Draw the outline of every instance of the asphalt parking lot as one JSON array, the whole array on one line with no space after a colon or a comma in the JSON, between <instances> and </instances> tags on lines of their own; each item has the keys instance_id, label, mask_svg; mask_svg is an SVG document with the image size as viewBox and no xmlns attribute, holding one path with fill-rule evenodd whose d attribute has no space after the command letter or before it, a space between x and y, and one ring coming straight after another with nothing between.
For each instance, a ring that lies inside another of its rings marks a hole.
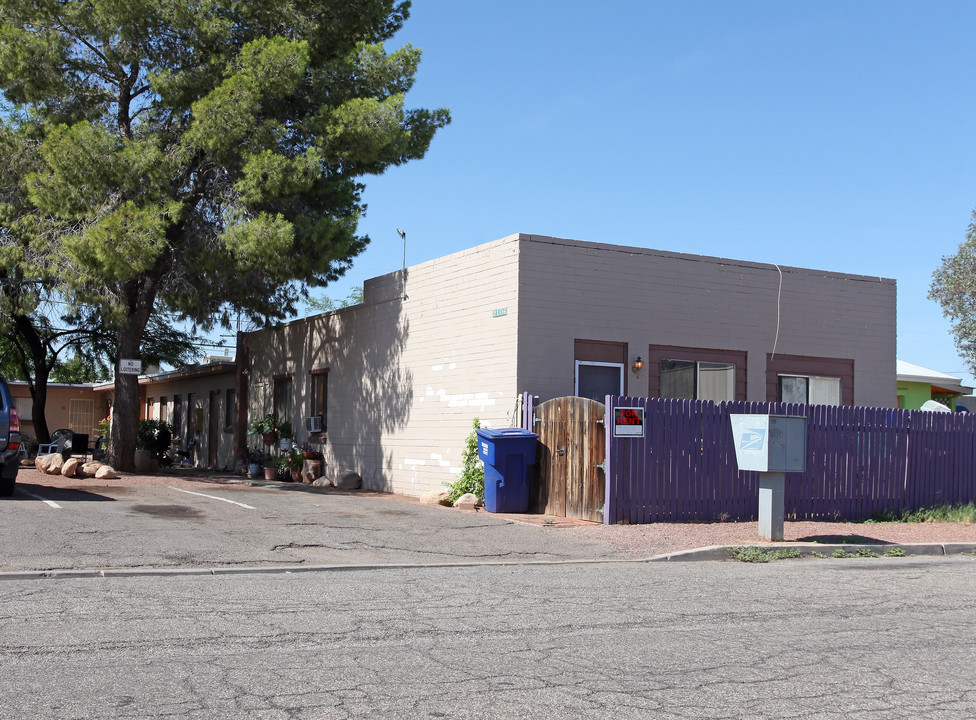
<instances>
[{"instance_id":1,"label":"asphalt parking lot","mask_svg":"<svg viewBox=\"0 0 976 720\"><path fill-rule=\"evenodd\" d=\"M34 472L24 472L13 497L0 502L5 540L0 572L143 568L263 567L347 565L579 560L612 558L620 555L599 540L561 532L559 527L515 521L483 512L465 512L374 493L321 492L300 484L274 483L254 485L230 479L218 481L176 477L162 478L162 484L140 485L87 480L67 482Z\"/></svg>"},{"instance_id":2,"label":"asphalt parking lot","mask_svg":"<svg viewBox=\"0 0 976 720\"><path fill-rule=\"evenodd\" d=\"M21 471L15 496L0 499L3 553L0 557L0 573L92 573L259 570L281 571L336 567L670 559L726 560L729 546L765 543L759 539L756 522L694 523L609 526L537 515L500 515L419 504L416 499L376 492L321 489L300 484L248 480L238 476L188 472L98 480L45 475L30 467ZM894 546L904 548L905 555L976 554L976 524L786 522L786 545L820 557L841 546L856 551L874 546L880 554Z\"/></svg>"}]
</instances>

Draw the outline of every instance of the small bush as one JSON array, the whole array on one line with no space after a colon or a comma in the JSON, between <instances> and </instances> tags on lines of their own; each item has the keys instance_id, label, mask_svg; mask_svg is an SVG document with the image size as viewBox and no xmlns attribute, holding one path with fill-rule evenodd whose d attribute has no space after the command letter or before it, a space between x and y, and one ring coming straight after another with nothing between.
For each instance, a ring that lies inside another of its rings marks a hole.
<instances>
[{"instance_id":1,"label":"small bush","mask_svg":"<svg viewBox=\"0 0 976 720\"><path fill-rule=\"evenodd\" d=\"M467 493L474 493L482 503L484 499L484 467L478 456L477 436L476 432L480 427L480 418L475 417L472 422L473 430L466 438L465 447L462 453L462 469L457 479L452 483L444 483L448 488L450 492L448 500L452 505L458 498Z\"/></svg>"}]
</instances>

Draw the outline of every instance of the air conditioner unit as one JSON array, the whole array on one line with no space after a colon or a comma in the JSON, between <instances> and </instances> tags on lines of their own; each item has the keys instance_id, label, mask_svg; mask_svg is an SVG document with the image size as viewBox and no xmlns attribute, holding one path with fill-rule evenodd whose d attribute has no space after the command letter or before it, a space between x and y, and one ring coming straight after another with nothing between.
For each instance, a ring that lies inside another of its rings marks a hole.
<instances>
[{"instance_id":1,"label":"air conditioner unit","mask_svg":"<svg viewBox=\"0 0 976 720\"><path fill-rule=\"evenodd\" d=\"M322 416L320 415L314 416L306 417L304 421L305 425L305 430L309 433L322 433Z\"/></svg>"}]
</instances>

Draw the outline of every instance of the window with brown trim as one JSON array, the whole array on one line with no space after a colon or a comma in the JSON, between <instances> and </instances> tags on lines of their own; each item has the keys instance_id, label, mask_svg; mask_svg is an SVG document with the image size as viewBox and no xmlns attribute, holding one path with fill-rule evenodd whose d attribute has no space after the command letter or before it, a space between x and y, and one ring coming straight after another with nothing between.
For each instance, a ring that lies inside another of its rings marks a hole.
<instances>
[{"instance_id":1,"label":"window with brown trim","mask_svg":"<svg viewBox=\"0 0 976 720\"><path fill-rule=\"evenodd\" d=\"M650 397L697 399L719 402L729 400L746 400L746 369L747 355L745 351L674 346L650 346L648 350L648 360L645 364L648 381L648 393Z\"/></svg>"},{"instance_id":2,"label":"window with brown trim","mask_svg":"<svg viewBox=\"0 0 976 720\"><path fill-rule=\"evenodd\" d=\"M574 342L575 376L574 391L577 396L584 397L604 402L606 395L627 395L627 347L627 343L576 339Z\"/></svg>"},{"instance_id":3,"label":"window with brown trim","mask_svg":"<svg viewBox=\"0 0 976 720\"><path fill-rule=\"evenodd\" d=\"M804 402L808 404L829 404L854 405L853 391L854 363L853 359L827 358L788 355L767 355L766 381L767 391L767 400L785 402Z\"/></svg>"},{"instance_id":4,"label":"window with brown trim","mask_svg":"<svg viewBox=\"0 0 976 720\"><path fill-rule=\"evenodd\" d=\"M328 383L329 369L320 369L311 371L311 389L310 416L321 416L321 427L323 433L327 432L328 408Z\"/></svg>"},{"instance_id":5,"label":"window with brown trim","mask_svg":"<svg viewBox=\"0 0 976 720\"><path fill-rule=\"evenodd\" d=\"M294 402L293 379L291 375L274 377L273 394L274 392L274 413L279 425L286 422L291 423L293 419Z\"/></svg>"}]
</instances>

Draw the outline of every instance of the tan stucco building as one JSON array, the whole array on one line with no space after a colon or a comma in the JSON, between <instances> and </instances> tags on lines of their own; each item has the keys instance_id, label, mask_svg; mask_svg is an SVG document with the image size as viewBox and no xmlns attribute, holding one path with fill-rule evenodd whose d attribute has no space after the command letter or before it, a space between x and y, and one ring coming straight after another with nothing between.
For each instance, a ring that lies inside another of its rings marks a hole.
<instances>
[{"instance_id":1,"label":"tan stucco building","mask_svg":"<svg viewBox=\"0 0 976 720\"><path fill-rule=\"evenodd\" d=\"M473 417L490 427L517 425L519 393L530 392L543 400L564 395L629 395L895 406L895 280L521 234L517 234L365 282L363 304L238 336L238 434L243 438L248 419L273 411L296 426L299 440L321 442L329 472L358 471L366 487L417 495L454 479ZM324 432L306 433L303 420L321 415Z\"/></svg>"}]
</instances>

